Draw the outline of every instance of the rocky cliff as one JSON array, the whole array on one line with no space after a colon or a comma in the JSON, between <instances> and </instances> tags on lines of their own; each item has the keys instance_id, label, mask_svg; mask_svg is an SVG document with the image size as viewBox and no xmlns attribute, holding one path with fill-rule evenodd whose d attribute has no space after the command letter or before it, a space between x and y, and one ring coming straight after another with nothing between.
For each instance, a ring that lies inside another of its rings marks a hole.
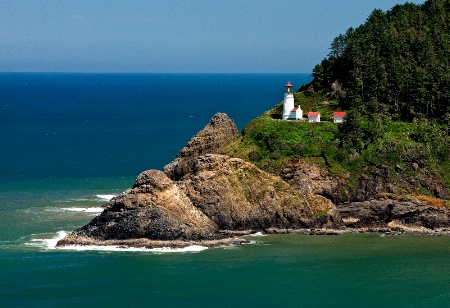
<instances>
[{"instance_id":1,"label":"rocky cliff","mask_svg":"<svg viewBox=\"0 0 450 308\"><path fill-rule=\"evenodd\" d=\"M187 146L182 149L173 162L164 168L165 173L157 170L149 170L140 174L132 187L113 199L105 206L105 210L86 225L59 241L58 245L85 244L108 245L113 244L152 247L170 246L177 247L198 244L211 246L243 241L233 236L237 230L242 233L259 231L274 232L280 230L330 226L338 225L341 220L335 206L326 198L314 194L303 195L280 178L262 171L252 164L241 159L217 154L205 154L217 151L237 136L236 125L224 114L216 114L205 128L190 140Z\"/></svg>"},{"instance_id":2,"label":"rocky cliff","mask_svg":"<svg viewBox=\"0 0 450 308\"><path fill-rule=\"evenodd\" d=\"M90 237L102 241L113 239L117 240L143 238L158 240L218 238L217 225L198 209L192 205L190 200L179 187L162 172L157 170L149 170L140 174L136 180L134 186L113 199L106 207L104 211L85 226L73 232L72 237Z\"/></svg>"},{"instance_id":3,"label":"rocky cliff","mask_svg":"<svg viewBox=\"0 0 450 308\"><path fill-rule=\"evenodd\" d=\"M194 172L184 177L179 185L195 206L213 220L221 230L265 230L271 228L301 228L317 226L341 220L333 204L327 199L317 195L303 195L278 177L269 174L259 169L252 164L239 159L223 155L208 154L197 159L194 166Z\"/></svg>"},{"instance_id":4,"label":"rocky cliff","mask_svg":"<svg viewBox=\"0 0 450 308\"><path fill-rule=\"evenodd\" d=\"M354 187L349 187L346 181L348 175L331 176L326 166L295 158L285 165L278 176L262 171L253 164L242 159L219 154L223 152L224 148L239 137L236 125L227 115L218 112L201 131L195 135L177 155L174 161L164 167L164 172L151 169L140 174L132 187L106 204L104 211L85 226L75 231L59 242L60 246L73 244L118 245L157 247L167 246L176 247L198 244L209 246L237 243L245 241L234 236L258 231L278 233L296 232L308 234L328 234L366 230L435 230L450 227L450 215L448 200L450 196L444 185L433 173L417 164L413 164L408 172L399 167L393 170L388 166L369 166L362 176L356 180ZM433 191L438 198L413 195L422 188Z\"/></svg>"},{"instance_id":5,"label":"rocky cliff","mask_svg":"<svg viewBox=\"0 0 450 308\"><path fill-rule=\"evenodd\" d=\"M436 202L437 199L426 197L421 200L420 197L406 196L400 198L380 198L377 200L358 202L353 202L341 205L339 209L345 225L352 228L377 227L388 227L420 230L420 228L431 230L450 227L450 214L446 207L444 202L430 203Z\"/></svg>"},{"instance_id":6,"label":"rocky cliff","mask_svg":"<svg viewBox=\"0 0 450 308\"><path fill-rule=\"evenodd\" d=\"M281 170L280 176L293 187L297 190L304 193L313 193L321 195L331 200L336 206L343 220L343 225L349 228L386 228L392 226L410 228L423 228L431 230L450 227L450 210L449 205L450 194L441 180L432 172L422 165L416 163L412 163L409 170L405 170L399 166L392 168L388 165L374 166L368 166L364 173L355 182L354 186L349 186L346 179L349 175L338 176L333 177L328 174L327 167L294 159L290 164ZM423 196L420 192L432 192L435 197Z\"/></svg>"}]
</instances>

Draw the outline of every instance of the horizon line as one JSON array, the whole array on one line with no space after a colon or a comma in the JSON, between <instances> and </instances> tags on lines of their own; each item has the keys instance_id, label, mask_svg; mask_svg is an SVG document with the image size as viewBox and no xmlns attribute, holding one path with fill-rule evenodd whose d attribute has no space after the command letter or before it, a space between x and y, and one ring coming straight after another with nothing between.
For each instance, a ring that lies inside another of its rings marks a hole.
<instances>
[{"instance_id":1,"label":"horizon line","mask_svg":"<svg viewBox=\"0 0 450 308\"><path fill-rule=\"evenodd\" d=\"M0 71L0 74L9 74L7 73L16 74L21 74L19 73L26 74L312 74L312 72L99 72L87 72L69 71L65 72L61 71Z\"/></svg>"}]
</instances>

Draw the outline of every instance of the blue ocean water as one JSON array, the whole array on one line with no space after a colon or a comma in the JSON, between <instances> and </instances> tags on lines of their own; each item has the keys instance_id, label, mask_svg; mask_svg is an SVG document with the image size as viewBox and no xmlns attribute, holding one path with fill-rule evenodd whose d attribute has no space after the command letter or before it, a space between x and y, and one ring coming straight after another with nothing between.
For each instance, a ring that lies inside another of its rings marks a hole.
<instances>
[{"instance_id":1,"label":"blue ocean water","mask_svg":"<svg viewBox=\"0 0 450 308\"><path fill-rule=\"evenodd\" d=\"M0 74L0 101L1 161L6 162L0 166L0 179L61 178L74 178L124 176L134 176L147 168L160 168L170 161L191 136L201 129L216 112L224 112L234 119L240 129L251 119L282 100L285 81L289 78L299 86L310 78L306 74L283 75L183 74Z\"/></svg>"},{"instance_id":2,"label":"blue ocean water","mask_svg":"<svg viewBox=\"0 0 450 308\"><path fill-rule=\"evenodd\" d=\"M18 74L2 73L0 80L0 306L5 307L146 306L281 306L317 307L330 306L371 307L389 306L410 307L446 307L450 301L450 238L412 235L383 237L379 234L348 235L331 237L294 235L250 237L254 244L177 253L140 251L52 250L56 238L85 224L99 211L107 199L131 186L136 176L145 169L160 169L174 158L176 154L196 132L200 130L216 112L226 112L242 129L247 122L283 99L284 84L289 80L296 88L311 78L306 74Z\"/></svg>"}]
</instances>

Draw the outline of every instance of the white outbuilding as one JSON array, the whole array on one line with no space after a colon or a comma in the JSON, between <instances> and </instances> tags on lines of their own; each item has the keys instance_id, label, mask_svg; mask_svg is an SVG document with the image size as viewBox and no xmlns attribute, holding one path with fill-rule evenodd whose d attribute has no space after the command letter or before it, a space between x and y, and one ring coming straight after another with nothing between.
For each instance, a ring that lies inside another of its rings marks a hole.
<instances>
[{"instance_id":1,"label":"white outbuilding","mask_svg":"<svg viewBox=\"0 0 450 308\"><path fill-rule=\"evenodd\" d=\"M285 86L286 90L284 94L284 99L283 108L282 119L285 120L298 120L302 119L303 115L303 111L300 107L300 105L296 107L295 108L294 100L294 96L292 90L292 85L289 81Z\"/></svg>"},{"instance_id":2,"label":"white outbuilding","mask_svg":"<svg viewBox=\"0 0 450 308\"><path fill-rule=\"evenodd\" d=\"M308 122L320 122L320 112L308 112Z\"/></svg>"}]
</instances>

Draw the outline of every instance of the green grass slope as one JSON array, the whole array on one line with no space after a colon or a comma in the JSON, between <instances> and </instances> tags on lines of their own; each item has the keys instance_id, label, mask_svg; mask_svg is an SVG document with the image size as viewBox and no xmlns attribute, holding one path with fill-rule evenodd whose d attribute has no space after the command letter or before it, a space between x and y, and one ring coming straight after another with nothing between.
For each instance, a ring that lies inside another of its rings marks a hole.
<instances>
[{"instance_id":1,"label":"green grass slope","mask_svg":"<svg viewBox=\"0 0 450 308\"><path fill-rule=\"evenodd\" d=\"M351 192L355 190L355 182L368 174L371 167L389 166L391 170L401 170L401 177L414 177L419 176L419 172L415 166L420 166L432 172L438 180L442 181L447 189L450 188L450 138L448 132L448 126L429 121L403 122L386 118L382 119L375 116L371 119L365 117L360 119L354 112L349 112L347 119L344 124L336 124L331 122L311 123L304 121L284 121L277 119L274 115L279 114L281 110L280 104L251 121L243 130L241 138L227 146L224 152L229 155L242 158L273 174L280 174L281 170L293 160L305 160L310 163L315 163L326 167L330 175L343 181ZM436 195L431 189L421 187L417 193L428 195ZM389 180L394 184L397 180L397 174L392 172Z\"/></svg>"}]
</instances>

